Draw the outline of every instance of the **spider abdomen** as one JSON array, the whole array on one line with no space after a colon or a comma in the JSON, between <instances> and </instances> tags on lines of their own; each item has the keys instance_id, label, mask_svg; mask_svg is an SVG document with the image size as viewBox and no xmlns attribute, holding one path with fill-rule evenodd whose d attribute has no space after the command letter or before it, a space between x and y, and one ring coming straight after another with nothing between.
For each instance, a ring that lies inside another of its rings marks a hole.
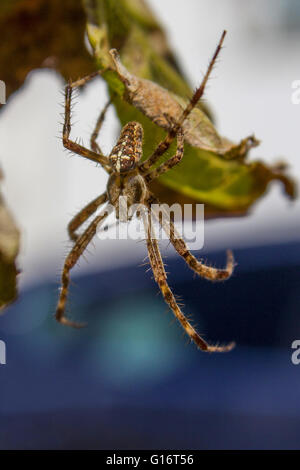
<instances>
[{"instance_id":1,"label":"spider abdomen","mask_svg":"<svg viewBox=\"0 0 300 470\"><path fill-rule=\"evenodd\" d=\"M130 122L124 126L120 134L120 136L116 144L113 148L109 156L109 160L113 168L118 172L124 173L133 169L141 158L142 154L143 133L143 129L141 125L137 122Z\"/></svg>"}]
</instances>

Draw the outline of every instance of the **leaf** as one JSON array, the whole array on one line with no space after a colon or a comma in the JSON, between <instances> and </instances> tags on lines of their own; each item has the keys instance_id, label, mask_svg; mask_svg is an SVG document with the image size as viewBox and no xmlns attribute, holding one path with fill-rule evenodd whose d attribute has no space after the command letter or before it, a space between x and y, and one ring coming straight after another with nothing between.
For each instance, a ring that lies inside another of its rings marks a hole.
<instances>
[{"instance_id":1,"label":"leaf","mask_svg":"<svg viewBox=\"0 0 300 470\"><path fill-rule=\"evenodd\" d=\"M8 210L2 197L0 193L0 310L16 299L17 293L17 276L18 272L16 266L16 258L19 251L20 233L9 210Z\"/></svg>"},{"instance_id":2,"label":"leaf","mask_svg":"<svg viewBox=\"0 0 300 470\"><path fill-rule=\"evenodd\" d=\"M90 73L94 70L94 64L84 44L85 22L85 17L80 0L50 0L1 0L0 9L0 24L1 36L0 61L1 79L6 83L7 97L21 86L29 72L37 68L54 68L67 80L71 78L76 79L80 76Z\"/></svg>"},{"instance_id":3,"label":"leaf","mask_svg":"<svg viewBox=\"0 0 300 470\"><path fill-rule=\"evenodd\" d=\"M185 97L191 95L191 91L174 60L161 29L144 3L138 0L96 0L92 2L85 0L84 4L87 10L88 21L87 30L90 43L93 48L96 62L111 91L118 95L114 102L122 126L130 120L140 121L144 128L145 138L143 150L145 159L164 137L169 124L166 115L176 118L187 101ZM211 211L223 214L226 210L231 214L240 215L247 212L254 202L266 193L269 183L274 180L280 181L287 197L295 198L295 185L282 169L270 167L260 161L248 163L246 159L249 149L259 143L253 136L242 139L240 143L234 145L229 139L219 136L206 109L199 105L185 125L185 155L179 166L161 176L155 184L156 193L164 202L168 202L168 196L158 183L165 185L179 195L178 200L189 199L207 204ZM141 11L144 7L145 22L141 21L140 16L132 13L135 9ZM120 62L116 53L110 53L111 48L116 48L121 56ZM153 40L153 30L158 31L158 41ZM169 157L174 150L174 145L165 157Z\"/></svg>"},{"instance_id":4,"label":"leaf","mask_svg":"<svg viewBox=\"0 0 300 470\"><path fill-rule=\"evenodd\" d=\"M110 51L114 66L120 79L124 85L122 92L122 98L146 116L154 123L168 131L170 128L170 122L177 122L188 103L188 101L171 92L149 80L142 79L130 73L121 63L119 55L115 49ZM218 135L217 131L208 117L200 108L194 108L190 114L189 118L184 121L182 128L184 134L185 142L192 146L215 153L227 159L231 159L244 158L250 148L259 145L259 143L254 136L249 136L236 145Z\"/></svg>"},{"instance_id":5,"label":"leaf","mask_svg":"<svg viewBox=\"0 0 300 470\"><path fill-rule=\"evenodd\" d=\"M139 120L144 126L145 133L144 156L148 155L166 133L139 111L123 100L124 85L116 73L109 52L112 47L119 50L124 67L137 77L148 79L162 87L182 105L191 93L190 87L168 43L163 29L145 2L141 0L83 0L88 20L87 25L88 37L94 51L95 59L99 69L104 70L107 66L111 69L103 74L110 88L118 93L115 105L122 125L130 120ZM295 193L293 182L280 170L268 167L261 162L232 161L224 163L223 158L229 159L244 158L251 140L246 139L236 146L226 139L219 137L212 123L211 113L206 105L201 104L194 113L195 123L199 118L206 130L200 133L206 142L199 142L199 128L195 125L191 133L191 146L186 144L184 160L179 166L152 184L157 195L166 202L175 198L177 202L190 201L206 202L206 211L211 215L222 214L241 215L260 197L264 194L270 181L277 180L282 182L286 193L292 198ZM76 79L94 71L95 65L84 45L84 36L86 21L81 1L75 0L50 0L2 0L0 6L0 22L2 43L5 47L0 48L0 60L1 80L5 80L8 96L22 85L28 73L33 69L50 67L56 70L66 79Z\"/></svg>"}]
</instances>

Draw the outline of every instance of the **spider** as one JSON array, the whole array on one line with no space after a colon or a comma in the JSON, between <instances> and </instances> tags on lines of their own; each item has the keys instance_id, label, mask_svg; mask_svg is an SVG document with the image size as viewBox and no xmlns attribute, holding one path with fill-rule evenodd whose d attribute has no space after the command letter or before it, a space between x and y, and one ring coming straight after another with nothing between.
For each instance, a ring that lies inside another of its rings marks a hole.
<instances>
[{"instance_id":1,"label":"spider","mask_svg":"<svg viewBox=\"0 0 300 470\"><path fill-rule=\"evenodd\" d=\"M76 231L79 227L92 216L100 206L107 202L116 209L116 216L118 217L119 196L126 196L128 207L134 204L142 204L148 208L148 214L143 216L149 260L156 281L164 299L190 338L201 350L209 352L217 352L229 351L234 347L233 343L224 346L210 345L198 334L181 310L167 282L167 277L157 240L153 231L150 213L151 205L159 202L149 190L148 184L153 180L179 163L184 156L184 137L182 129L182 125L202 97L207 82L223 43L226 31L224 31L206 72L200 85L196 90L176 123L172 123L166 137L162 140L149 158L142 162L143 127L137 122L129 122L122 129L118 140L108 157L104 156L96 141L111 100L105 106L98 119L90 140L92 151L69 139L71 128L71 101L73 88L82 86L98 74L97 72L76 81L68 83L65 90L65 113L63 131L63 144L66 149L95 162L100 163L109 175L106 191L88 204L72 219L68 226L69 237L75 243L66 258L62 272L60 295L56 311L56 318L58 322L76 328L84 326L71 320L65 315L65 311L70 279L70 271L83 253L108 214L107 210L102 212L93 219L85 231L79 236ZM168 228L170 241L177 252L194 272L206 279L213 281L227 280L231 275L234 267L234 259L231 251L227 251L227 262L225 270L208 266L199 261L190 253L184 240L177 237L173 221L169 220L163 226L164 231ZM166 161L153 169L154 166L169 148L175 137L177 141L176 153ZM162 225L161 219L157 221Z\"/></svg>"}]
</instances>

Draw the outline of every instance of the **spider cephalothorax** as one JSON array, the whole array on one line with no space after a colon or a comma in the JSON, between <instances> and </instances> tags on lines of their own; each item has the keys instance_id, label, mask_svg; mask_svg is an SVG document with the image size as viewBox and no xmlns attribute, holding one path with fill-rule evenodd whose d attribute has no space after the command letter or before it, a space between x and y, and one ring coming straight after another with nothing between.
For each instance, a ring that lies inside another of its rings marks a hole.
<instances>
[{"instance_id":1,"label":"spider cephalothorax","mask_svg":"<svg viewBox=\"0 0 300 470\"><path fill-rule=\"evenodd\" d=\"M63 324L75 327L83 326L65 317L65 310L70 278L69 273L85 250L110 211L106 208L96 216L82 234L78 235L75 231L102 205L108 201L110 208L116 209L116 216L119 217L119 208L121 197L126 199L127 209L140 204L147 208L147 213L142 216L145 226L146 240L150 264L156 281L166 302L188 335L202 351L227 351L233 348L233 343L226 346L212 346L206 343L183 314L167 282L167 277L153 228L151 206L159 202L147 187L150 182L179 163L183 157L184 151L184 137L182 129L183 124L204 93L205 86L224 39L225 31L219 44L201 84L186 107L178 117L178 121L173 123L166 137L158 146L150 157L142 163L143 128L138 122L130 122L123 127L118 140L108 157L103 154L96 141L110 101L100 115L91 138L92 151L69 139L71 128L71 99L73 89L84 84L97 74L94 74L67 85L65 97L65 117L63 131L63 143L65 147L73 152L98 163L109 173L109 178L106 191L92 201L77 214L70 222L68 228L69 235L74 244L65 261L62 276L62 286L56 312L56 319ZM184 240L179 237L172 220L162 220L157 216L157 221L168 235L173 246L177 252L186 262L191 269L199 275L209 280L215 281L227 279L231 276L234 265L232 253L228 252L227 265L225 269L219 269L208 266L199 261L190 253ZM160 165L154 166L168 149L175 137L177 141L176 154Z\"/></svg>"}]
</instances>

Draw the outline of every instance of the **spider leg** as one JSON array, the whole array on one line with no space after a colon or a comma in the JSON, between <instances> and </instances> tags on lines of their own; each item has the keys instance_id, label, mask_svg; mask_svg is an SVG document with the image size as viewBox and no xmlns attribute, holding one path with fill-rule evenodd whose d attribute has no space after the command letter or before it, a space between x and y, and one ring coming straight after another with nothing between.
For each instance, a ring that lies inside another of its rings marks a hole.
<instances>
[{"instance_id":1,"label":"spider leg","mask_svg":"<svg viewBox=\"0 0 300 470\"><path fill-rule=\"evenodd\" d=\"M107 201L107 194L106 192L96 198L88 204L78 213L71 220L68 225L68 232L70 239L76 242L79 236L76 232L77 229L96 211L99 206Z\"/></svg>"},{"instance_id":2,"label":"spider leg","mask_svg":"<svg viewBox=\"0 0 300 470\"><path fill-rule=\"evenodd\" d=\"M70 82L66 85L65 90L65 114L63 130L63 143L64 147L73 152L79 155L96 162L99 163L108 171L109 165L109 159L102 154L88 149L73 141L69 138L71 130L71 102L73 89L78 86L81 86L99 73L97 72L75 82Z\"/></svg>"},{"instance_id":3,"label":"spider leg","mask_svg":"<svg viewBox=\"0 0 300 470\"><path fill-rule=\"evenodd\" d=\"M159 201L153 196L151 196L147 205L158 221L169 238L174 248L177 252L186 262L192 270L205 279L213 281L222 281L228 279L232 274L235 264L233 255L231 250L227 250L227 263L225 269L220 269L205 265L194 257L188 249L188 248L184 240L179 236L173 223L169 216L165 211L162 205L160 205L160 211L166 215L161 218L157 212L153 207L152 204L159 204Z\"/></svg>"},{"instance_id":4,"label":"spider leg","mask_svg":"<svg viewBox=\"0 0 300 470\"><path fill-rule=\"evenodd\" d=\"M184 138L182 130L180 130L177 137L177 147L176 154L165 162L149 173L145 176L145 179L147 183L149 183L153 180L160 176L162 174L169 170L179 163L182 159L184 154Z\"/></svg>"},{"instance_id":5,"label":"spider leg","mask_svg":"<svg viewBox=\"0 0 300 470\"><path fill-rule=\"evenodd\" d=\"M169 148L174 138L177 134L182 125L204 94L205 88L214 65L218 56L220 52L226 35L226 31L224 31L213 56L209 63L205 76L204 76L200 85L196 90L193 95L186 107L183 111L176 124L174 124L163 141L161 141L150 157L144 162L140 163L139 168L142 174L147 172Z\"/></svg>"},{"instance_id":6,"label":"spider leg","mask_svg":"<svg viewBox=\"0 0 300 470\"><path fill-rule=\"evenodd\" d=\"M74 267L78 260L85 250L92 239L96 233L97 227L105 218L108 215L109 211L108 209L94 219L82 235L77 239L75 244L68 255L65 261L62 273L61 283L62 285L58 302L55 316L57 321L61 323L76 328L80 328L86 325L79 323L69 320L65 315L65 310L68 292L69 288L70 276L70 270Z\"/></svg>"},{"instance_id":7,"label":"spider leg","mask_svg":"<svg viewBox=\"0 0 300 470\"><path fill-rule=\"evenodd\" d=\"M224 352L229 351L234 348L234 343L231 343L225 346L215 346L207 344L205 340L199 335L185 316L180 309L172 292L167 282L167 277L157 241L154 237L153 230L151 226L151 214L148 210L148 220L146 220L144 216L145 231L147 234L147 247L149 255L149 258L154 277L160 289L165 301L169 306L187 334L200 350L208 352Z\"/></svg>"},{"instance_id":8,"label":"spider leg","mask_svg":"<svg viewBox=\"0 0 300 470\"><path fill-rule=\"evenodd\" d=\"M206 72L199 87L197 88L190 101L184 110L177 124L178 129L182 125L185 120L195 107L203 95L209 78L215 64L218 56L222 48L223 43L227 32L225 29L222 34L216 49L213 56L210 61Z\"/></svg>"},{"instance_id":9,"label":"spider leg","mask_svg":"<svg viewBox=\"0 0 300 470\"><path fill-rule=\"evenodd\" d=\"M98 136L102 126L107 111L112 102L112 97L106 104L104 108L100 114L98 118L90 140L90 144L93 151L100 154L103 154L100 147L97 143L96 140Z\"/></svg>"},{"instance_id":10,"label":"spider leg","mask_svg":"<svg viewBox=\"0 0 300 470\"><path fill-rule=\"evenodd\" d=\"M101 74L101 72L99 71L95 71L90 74L79 79L75 81L70 81L70 84L72 88L75 88L84 86L85 84Z\"/></svg>"}]
</instances>

